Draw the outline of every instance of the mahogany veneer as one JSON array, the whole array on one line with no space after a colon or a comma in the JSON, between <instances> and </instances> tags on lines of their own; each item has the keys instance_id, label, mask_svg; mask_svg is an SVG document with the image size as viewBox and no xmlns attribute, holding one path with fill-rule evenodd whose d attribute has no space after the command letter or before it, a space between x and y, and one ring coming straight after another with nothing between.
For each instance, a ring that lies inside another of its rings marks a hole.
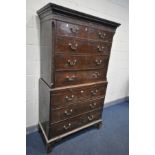
<instances>
[{"instance_id":1,"label":"mahogany veneer","mask_svg":"<svg viewBox=\"0 0 155 155\"><path fill-rule=\"evenodd\" d=\"M39 130L46 144L47 150L49 152L51 151L53 143L69 135L88 127L95 125L99 127L102 121L101 119L107 85L107 81L106 77L110 55L113 37L116 29L120 24L86 14L60 6L55 4L49 3L37 12L40 18L40 45L41 50L40 54L41 68L40 72L41 72L39 83Z\"/></svg>"}]
</instances>

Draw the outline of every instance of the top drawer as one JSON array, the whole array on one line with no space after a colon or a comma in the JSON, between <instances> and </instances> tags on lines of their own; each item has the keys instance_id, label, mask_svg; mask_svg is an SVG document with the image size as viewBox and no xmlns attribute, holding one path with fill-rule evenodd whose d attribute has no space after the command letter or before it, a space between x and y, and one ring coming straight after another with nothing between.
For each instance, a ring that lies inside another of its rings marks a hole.
<instances>
[{"instance_id":1,"label":"top drawer","mask_svg":"<svg viewBox=\"0 0 155 155\"><path fill-rule=\"evenodd\" d=\"M88 27L86 26L77 25L69 23L68 23L57 21L57 34L59 35L66 36L70 36L84 38L88 38Z\"/></svg>"},{"instance_id":2,"label":"top drawer","mask_svg":"<svg viewBox=\"0 0 155 155\"><path fill-rule=\"evenodd\" d=\"M107 31L99 29L93 28L89 28L88 38L90 39L103 41L106 42L112 42L113 37L114 33L112 32Z\"/></svg>"},{"instance_id":3,"label":"top drawer","mask_svg":"<svg viewBox=\"0 0 155 155\"><path fill-rule=\"evenodd\" d=\"M63 22L57 21L57 35L66 36L78 37L80 38L89 39L98 40L106 42L112 42L113 37L114 33L114 32L107 31L104 29L100 29L96 27L96 28L80 25L68 23L67 22Z\"/></svg>"}]
</instances>

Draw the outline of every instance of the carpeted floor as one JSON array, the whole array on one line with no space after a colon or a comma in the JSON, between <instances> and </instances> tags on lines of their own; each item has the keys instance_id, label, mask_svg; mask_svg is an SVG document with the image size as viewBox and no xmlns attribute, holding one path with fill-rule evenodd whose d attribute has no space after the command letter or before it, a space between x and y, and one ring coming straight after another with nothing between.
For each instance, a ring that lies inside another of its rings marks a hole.
<instances>
[{"instance_id":1,"label":"carpeted floor","mask_svg":"<svg viewBox=\"0 0 155 155\"><path fill-rule=\"evenodd\" d=\"M129 106L128 102L122 102L122 103L112 106L109 107L104 109L103 117L104 123L104 127L102 126L103 127L99 129L93 128L87 129L78 133L74 135L70 136L57 144L55 146L50 154L53 155L128 155L129 153L129 129L128 131L129 125ZM31 134L27 135L26 148L26 154L29 155L45 155L46 153L44 145L42 141L41 137L38 132L36 132Z\"/></svg>"}]
</instances>

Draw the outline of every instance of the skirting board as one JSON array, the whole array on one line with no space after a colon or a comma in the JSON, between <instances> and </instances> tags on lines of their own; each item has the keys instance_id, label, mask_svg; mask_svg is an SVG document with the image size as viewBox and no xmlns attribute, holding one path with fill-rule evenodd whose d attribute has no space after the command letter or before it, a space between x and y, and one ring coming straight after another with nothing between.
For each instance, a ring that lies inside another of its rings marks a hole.
<instances>
[{"instance_id":1,"label":"skirting board","mask_svg":"<svg viewBox=\"0 0 155 155\"><path fill-rule=\"evenodd\" d=\"M122 102L129 101L129 96L122 98L112 101L104 103L104 108L110 107L110 106L121 103Z\"/></svg>"},{"instance_id":2,"label":"skirting board","mask_svg":"<svg viewBox=\"0 0 155 155\"><path fill-rule=\"evenodd\" d=\"M109 102L108 102L104 104L104 108L106 108L116 104L118 104L125 101L129 101L129 97L126 97L119 99ZM26 130L26 134L28 134L38 131L38 125L34 125L34 126L27 127Z\"/></svg>"}]
</instances>

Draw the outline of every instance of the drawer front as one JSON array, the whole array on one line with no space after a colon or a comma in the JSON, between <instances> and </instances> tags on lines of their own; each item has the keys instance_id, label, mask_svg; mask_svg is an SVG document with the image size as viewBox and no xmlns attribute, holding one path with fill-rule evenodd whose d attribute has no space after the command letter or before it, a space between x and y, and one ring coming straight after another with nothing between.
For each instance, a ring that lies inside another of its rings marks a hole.
<instances>
[{"instance_id":1,"label":"drawer front","mask_svg":"<svg viewBox=\"0 0 155 155\"><path fill-rule=\"evenodd\" d=\"M54 82L55 87L71 85L77 84L81 84L85 83L101 81L106 80L106 72L108 72L104 69L100 70L90 71L76 71L68 72L70 71L56 72L55 75L55 84Z\"/></svg>"},{"instance_id":2,"label":"drawer front","mask_svg":"<svg viewBox=\"0 0 155 155\"><path fill-rule=\"evenodd\" d=\"M89 28L88 38L90 39L99 40L106 42L112 42L113 37L114 33L112 32L107 31L99 29L91 28Z\"/></svg>"},{"instance_id":3,"label":"drawer front","mask_svg":"<svg viewBox=\"0 0 155 155\"><path fill-rule=\"evenodd\" d=\"M82 55L74 56L76 55L72 56L74 55L69 56L67 55L60 54L55 56L55 65L56 71L67 70L79 70L94 69L105 68L107 69L108 64L109 56L93 55L92 56L88 55Z\"/></svg>"},{"instance_id":4,"label":"drawer front","mask_svg":"<svg viewBox=\"0 0 155 155\"><path fill-rule=\"evenodd\" d=\"M65 22L57 21L57 35L64 36L77 37L86 39L99 40L107 42L112 42L113 37L114 33L114 32L107 31L104 29L100 29L92 27L85 26L69 23Z\"/></svg>"},{"instance_id":5,"label":"drawer front","mask_svg":"<svg viewBox=\"0 0 155 155\"><path fill-rule=\"evenodd\" d=\"M61 123L52 124L51 127L51 138L57 136L68 132L72 130L87 124L92 122L101 118L101 110L97 110L97 111L90 112L85 114L83 114L80 116L69 119L65 121L59 122Z\"/></svg>"},{"instance_id":6,"label":"drawer front","mask_svg":"<svg viewBox=\"0 0 155 155\"><path fill-rule=\"evenodd\" d=\"M111 43L107 43L99 41L90 41L82 39L66 37L57 37L56 41L56 45L55 49L56 53L60 53L73 54L100 54L109 55L110 53L111 47Z\"/></svg>"},{"instance_id":7,"label":"drawer front","mask_svg":"<svg viewBox=\"0 0 155 155\"><path fill-rule=\"evenodd\" d=\"M88 28L87 26L83 26L75 24L68 23L59 21L57 21L57 35L66 36L78 37L83 38L88 38Z\"/></svg>"},{"instance_id":8,"label":"drawer front","mask_svg":"<svg viewBox=\"0 0 155 155\"><path fill-rule=\"evenodd\" d=\"M97 109L102 109L104 100L104 98L100 98L102 99L88 101L86 102L81 102L77 104L72 104L66 107L62 108L58 110L53 110L52 108L51 113L51 123L55 123L69 118L74 117L77 115L87 112Z\"/></svg>"},{"instance_id":9,"label":"drawer front","mask_svg":"<svg viewBox=\"0 0 155 155\"><path fill-rule=\"evenodd\" d=\"M73 103L78 105L78 103L83 101L84 100L93 99L103 97L105 96L107 86L107 82L104 82L106 83L91 85L93 86L84 86L76 88L68 88L64 90L60 90L55 93L54 91L51 95L51 103L52 109L58 109L62 107L65 107Z\"/></svg>"}]
</instances>

